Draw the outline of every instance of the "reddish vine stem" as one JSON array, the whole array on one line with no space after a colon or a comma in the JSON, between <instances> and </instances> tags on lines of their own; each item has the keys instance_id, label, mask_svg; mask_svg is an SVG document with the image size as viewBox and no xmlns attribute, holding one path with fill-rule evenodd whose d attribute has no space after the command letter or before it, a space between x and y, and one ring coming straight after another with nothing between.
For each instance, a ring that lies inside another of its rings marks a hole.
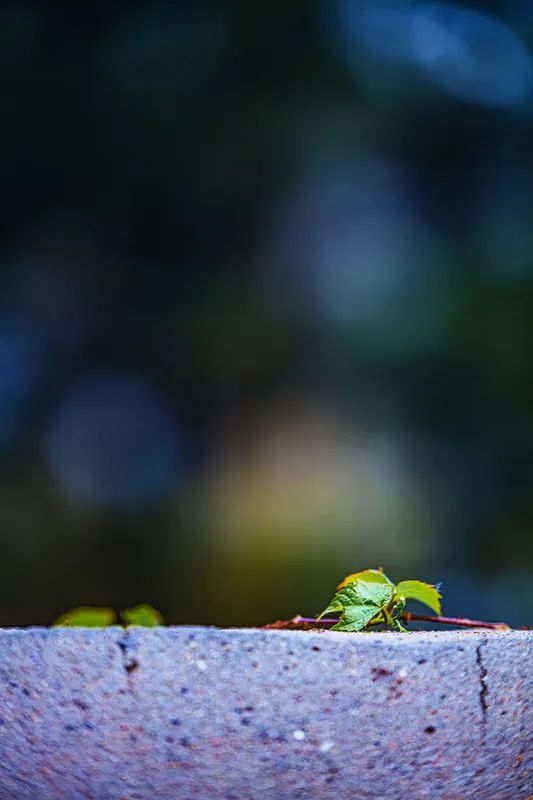
<instances>
[{"instance_id":1,"label":"reddish vine stem","mask_svg":"<svg viewBox=\"0 0 533 800\"><path fill-rule=\"evenodd\" d=\"M402 619L407 623L412 620L415 621L424 621L441 624L456 625L456 626L476 628L485 628L497 630L509 630L510 626L506 623L502 622L492 622L476 620L460 617L454 617L436 616L421 614L416 614L409 612L402 613Z\"/></svg>"},{"instance_id":2,"label":"reddish vine stem","mask_svg":"<svg viewBox=\"0 0 533 800\"><path fill-rule=\"evenodd\" d=\"M436 616L404 612L402 615L402 621L408 623L411 621L419 621L473 628L484 628L498 630L509 630L510 628L506 623L500 622L492 622L468 619L469 618ZM263 626L268 629L298 629L307 630L315 628L329 628L336 624L338 620L334 618L324 618L319 620L313 617L304 617L297 615L291 619L283 621L282 620Z\"/></svg>"}]
</instances>

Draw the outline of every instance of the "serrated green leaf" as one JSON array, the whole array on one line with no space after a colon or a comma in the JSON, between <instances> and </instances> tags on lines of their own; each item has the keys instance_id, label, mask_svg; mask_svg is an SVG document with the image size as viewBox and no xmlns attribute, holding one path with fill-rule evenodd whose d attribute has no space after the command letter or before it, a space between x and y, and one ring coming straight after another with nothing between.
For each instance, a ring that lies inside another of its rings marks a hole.
<instances>
[{"instance_id":1,"label":"serrated green leaf","mask_svg":"<svg viewBox=\"0 0 533 800\"><path fill-rule=\"evenodd\" d=\"M381 570L370 569L348 575L339 585L333 598L318 619L330 613L341 615L332 630L351 631L358 631L375 624L384 624L394 630L405 630L402 624L406 600L413 599L426 605L440 616L441 610L439 587L421 581L413 580L404 581L396 586Z\"/></svg>"},{"instance_id":2,"label":"serrated green leaf","mask_svg":"<svg viewBox=\"0 0 533 800\"><path fill-rule=\"evenodd\" d=\"M380 613L380 608L370 604L368 605L350 606L344 609L343 613L339 621L331 630L350 632L362 631L376 615Z\"/></svg>"},{"instance_id":3,"label":"serrated green leaf","mask_svg":"<svg viewBox=\"0 0 533 800\"><path fill-rule=\"evenodd\" d=\"M343 610L343 606L334 598L330 603L321 613L317 618L318 621L329 614L341 612Z\"/></svg>"},{"instance_id":4,"label":"serrated green leaf","mask_svg":"<svg viewBox=\"0 0 533 800\"><path fill-rule=\"evenodd\" d=\"M106 627L116 623L116 614L113 609L104 607L98 607L82 606L70 610L60 616L53 624L54 627L89 627L93 628Z\"/></svg>"},{"instance_id":5,"label":"serrated green leaf","mask_svg":"<svg viewBox=\"0 0 533 800\"><path fill-rule=\"evenodd\" d=\"M343 589L346 585L362 580L368 583L376 583L394 585L389 579L381 570L373 569L368 569L363 571L357 572L349 575L337 586L337 590Z\"/></svg>"},{"instance_id":6,"label":"serrated green leaf","mask_svg":"<svg viewBox=\"0 0 533 800\"><path fill-rule=\"evenodd\" d=\"M388 583L368 582L365 580L360 579L347 585L335 594L335 598L344 608L354 605L363 605L370 604L381 608L392 600L394 592L394 587Z\"/></svg>"},{"instance_id":7,"label":"serrated green leaf","mask_svg":"<svg viewBox=\"0 0 533 800\"><path fill-rule=\"evenodd\" d=\"M396 588L396 596L416 600L431 608L436 614L441 614L441 595L435 586L418 580L407 580L399 583Z\"/></svg>"},{"instance_id":8,"label":"serrated green leaf","mask_svg":"<svg viewBox=\"0 0 533 800\"><path fill-rule=\"evenodd\" d=\"M325 614L341 612L340 620L332 629L342 631L356 631L364 629L374 617L378 616L394 597L394 586L388 581L367 581L360 578L346 585L337 592L327 607L317 619L321 619Z\"/></svg>"},{"instance_id":9,"label":"serrated green leaf","mask_svg":"<svg viewBox=\"0 0 533 800\"><path fill-rule=\"evenodd\" d=\"M136 606L122 611L120 615L124 623L128 626L132 625L146 627L155 627L164 625L164 620L160 612L153 607L147 604L140 604Z\"/></svg>"},{"instance_id":10,"label":"serrated green leaf","mask_svg":"<svg viewBox=\"0 0 533 800\"><path fill-rule=\"evenodd\" d=\"M368 583L360 580L349 584L336 593L326 608L317 619L320 619L329 613L335 613L344 611L348 608L369 605L376 607L378 610L389 603L393 597L393 587L387 584L379 583Z\"/></svg>"}]
</instances>

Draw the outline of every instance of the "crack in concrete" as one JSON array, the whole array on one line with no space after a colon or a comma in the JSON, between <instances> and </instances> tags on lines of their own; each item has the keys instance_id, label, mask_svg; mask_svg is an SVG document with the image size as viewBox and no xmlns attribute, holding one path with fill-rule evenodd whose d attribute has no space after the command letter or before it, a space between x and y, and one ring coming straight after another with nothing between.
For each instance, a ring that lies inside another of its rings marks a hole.
<instances>
[{"instance_id":1,"label":"crack in concrete","mask_svg":"<svg viewBox=\"0 0 533 800\"><path fill-rule=\"evenodd\" d=\"M487 723L488 705L487 695L489 690L488 687L487 675L488 673L482 655L482 649L487 645L487 640L485 637L476 648L476 660L479 676L479 682L480 686L479 693L479 701L482 715L481 719L483 726Z\"/></svg>"},{"instance_id":2,"label":"crack in concrete","mask_svg":"<svg viewBox=\"0 0 533 800\"><path fill-rule=\"evenodd\" d=\"M131 675L139 666L138 661L133 657L129 651L130 645L130 635L127 629L122 633L117 640L117 645L120 651L122 667L125 673L129 689L132 690L131 681Z\"/></svg>"}]
</instances>

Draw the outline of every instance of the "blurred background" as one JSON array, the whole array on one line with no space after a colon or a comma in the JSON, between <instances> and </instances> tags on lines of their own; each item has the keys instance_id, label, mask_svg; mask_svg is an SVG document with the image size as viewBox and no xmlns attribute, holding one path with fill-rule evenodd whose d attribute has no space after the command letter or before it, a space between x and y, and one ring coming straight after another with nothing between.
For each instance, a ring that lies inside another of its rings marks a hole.
<instances>
[{"instance_id":1,"label":"blurred background","mask_svg":"<svg viewBox=\"0 0 533 800\"><path fill-rule=\"evenodd\" d=\"M438 3L401 0L121 2L63 3L58 0L6 0L0 7L1 163L0 232L0 625L47 624L68 607L89 603L124 607L141 601L153 603L171 623L255 624L321 610L344 574L381 565L392 578L443 581L445 611L530 625L533 612L533 4L528 0Z\"/></svg>"}]
</instances>

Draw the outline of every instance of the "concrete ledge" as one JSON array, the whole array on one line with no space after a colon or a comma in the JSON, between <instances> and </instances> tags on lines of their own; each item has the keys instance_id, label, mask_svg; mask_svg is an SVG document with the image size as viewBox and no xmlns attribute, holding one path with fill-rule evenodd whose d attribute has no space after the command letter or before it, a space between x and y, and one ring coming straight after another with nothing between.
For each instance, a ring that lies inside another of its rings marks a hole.
<instances>
[{"instance_id":1,"label":"concrete ledge","mask_svg":"<svg viewBox=\"0 0 533 800\"><path fill-rule=\"evenodd\" d=\"M292 800L299 798L430 800L518 800L532 796L533 720L528 702L532 694L533 632L444 632L344 634L184 627L155 629L33 629L0 631L0 800Z\"/></svg>"}]
</instances>

